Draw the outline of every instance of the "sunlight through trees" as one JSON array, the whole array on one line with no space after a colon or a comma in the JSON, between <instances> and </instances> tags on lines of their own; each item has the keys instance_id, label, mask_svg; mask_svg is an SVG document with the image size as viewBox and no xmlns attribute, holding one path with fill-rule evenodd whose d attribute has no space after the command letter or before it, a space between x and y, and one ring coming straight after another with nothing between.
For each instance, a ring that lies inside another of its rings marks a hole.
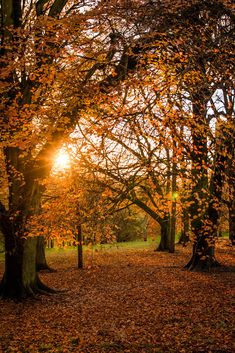
<instances>
[{"instance_id":1,"label":"sunlight through trees","mask_svg":"<svg viewBox=\"0 0 235 353\"><path fill-rule=\"evenodd\" d=\"M0 6L1 16L1 95L0 184L0 216L1 232L5 248L5 273L0 284L0 293L2 297L19 298L55 292L41 281L37 270L38 248L44 249L45 227L56 237L64 242L68 234L73 238L75 227L85 223L91 234L100 234L103 242L115 238L114 213L137 210L145 223L143 214L157 226L162 237L157 250L174 252L177 232L183 234L183 243L191 239L193 245L192 256L186 266L189 270L209 270L219 265L215 252L215 245L219 229L229 232L230 243L234 246L235 226L234 193L235 185L234 143L235 139L234 108L234 9L231 1L177 1L173 4L166 1L92 1L42 0L27 2L4 0Z\"/></svg>"}]
</instances>

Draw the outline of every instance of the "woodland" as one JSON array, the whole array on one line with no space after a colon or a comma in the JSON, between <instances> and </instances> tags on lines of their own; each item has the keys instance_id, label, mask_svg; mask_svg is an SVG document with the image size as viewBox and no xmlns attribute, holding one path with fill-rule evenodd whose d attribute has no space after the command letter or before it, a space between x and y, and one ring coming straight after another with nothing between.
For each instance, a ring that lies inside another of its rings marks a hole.
<instances>
[{"instance_id":1,"label":"woodland","mask_svg":"<svg viewBox=\"0 0 235 353\"><path fill-rule=\"evenodd\" d=\"M235 7L232 0L116 0L2 0L0 6L1 15L0 50L0 284L0 342L3 352L198 352L233 353L234 306L235 184Z\"/></svg>"}]
</instances>

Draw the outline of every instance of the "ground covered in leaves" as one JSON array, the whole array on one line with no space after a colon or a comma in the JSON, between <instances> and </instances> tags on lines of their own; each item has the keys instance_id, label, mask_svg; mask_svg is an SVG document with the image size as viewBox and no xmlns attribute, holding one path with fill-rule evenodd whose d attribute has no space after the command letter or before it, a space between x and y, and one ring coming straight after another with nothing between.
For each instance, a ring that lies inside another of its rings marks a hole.
<instances>
[{"instance_id":1,"label":"ground covered in leaves","mask_svg":"<svg viewBox=\"0 0 235 353\"><path fill-rule=\"evenodd\" d=\"M224 266L211 273L187 272L183 268L190 256L191 246L184 248L178 246L175 254L157 253L150 249L114 249L95 252L92 264L88 258L85 270L76 270L76 251L61 250L51 254L48 258L50 265L57 269L57 273L42 273L41 278L47 284L53 287L66 289L69 291L51 296L43 296L38 300L30 299L24 302L0 301L0 352L16 352L34 353L41 352L74 352L83 353L108 352L157 353L178 352L231 353L235 351L233 344L234 312L233 294L235 273L234 274L235 261L232 248L222 242L217 251L217 258ZM3 273L3 263L0 268Z\"/></svg>"}]
</instances>

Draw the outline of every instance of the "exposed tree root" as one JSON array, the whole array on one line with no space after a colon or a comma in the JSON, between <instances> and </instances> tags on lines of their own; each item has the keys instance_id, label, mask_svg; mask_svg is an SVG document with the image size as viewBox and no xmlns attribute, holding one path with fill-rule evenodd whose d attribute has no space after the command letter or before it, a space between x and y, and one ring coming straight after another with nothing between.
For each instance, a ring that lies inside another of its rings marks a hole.
<instances>
[{"instance_id":1,"label":"exposed tree root","mask_svg":"<svg viewBox=\"0 0 235 353\"><path fill-rule=\"evenodd\" d=\"M37 265L37 272L44 271L42 272L55 273L58 271L52 268L46 264L47 265Z\"/></svg>"},{"instance_id":2,"label":"exposed tree root","mask_svg":"<svg viewBox=\"0 0 235 353\"><path fill-rule=\"evenodd\" d=\"M37 294L49 296L52 296L53 294L51 292L45 291L41 289L38 288L37 290Z\"/></svg>"},{"instance_id":3,"label":"exposed tree root","mask_svg":"<svg viewBox=\"0 0 235 353\"><path fill-rule=\"evenodd\" d=\"M199 256L198 254L194 254L188 263L183 267L191 271L205 271L209 272L214 268L221 266L219 262L216 260L214 256Z\"/></svg>"},{"instance_id":4,"label":"exposed tree root","mask_svg":"<svg viewBox=\"0 0 235 353\"><path fill-rule=\"evenodd\" d=\"M36 298L36 294L32 287L31 286L27 286L25 290L26 294L26 297L31 297Z\"/></svg>"},{"instance_id":5,"label":"exposed tree root","mask_svg":"<svg viewBox=\"0 0 235 353\"><path fill-rule=\"evenodd\" d=\"M34 282L29 285L25 285L22 283L18 283L13 286L6 285L5 276L3 276L3 278L0 284L0 298L5 299L12 299L18 301L24 300L24 299L28 298L32 298L37 299L38 295L50 295L61 292L61 291L51 288L42 283L42 282L38 276L37 274Z\"/></svg>"},{"instance_id":6,"label":"exposed tree root","mask_svg":"<svg viewBox=\"0 0 235 353\"><path fill-rule=\"evenodd\" d=\"M37 289L42 291L45 292L52 294L58 293L59 291L60 290L56 290L47 286L43 283L42 282L38 276L37 277Z\"/></svg>"},{"instance_id":7,"label":"exposed tree root","mask_svg":"<svg viewBox=\"0 0 235 353\"><path fill-rule=\"evenodd\" d=\"M159 245L154 251L159 252L169 252L169 248L167 247L162 246L161 242Z\"/></svg>"}]
</instances>

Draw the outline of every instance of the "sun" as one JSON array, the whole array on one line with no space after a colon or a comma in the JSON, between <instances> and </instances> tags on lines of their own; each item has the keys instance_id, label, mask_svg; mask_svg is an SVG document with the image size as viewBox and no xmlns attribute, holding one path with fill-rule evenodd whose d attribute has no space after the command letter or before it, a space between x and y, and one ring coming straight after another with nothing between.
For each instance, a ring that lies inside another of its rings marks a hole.
<instances>
[{"instance_id":1,"label":"sun","mask_svg":"<svg viewBox=\"0 0 235 353\"><path fill-rule=\"evenodd\" d=\"M61 170L70 168L70 157L68 153L65 149L62 149L57 153L54 164L54 168L57 170Z\"/></svg>"}]
</instances>

